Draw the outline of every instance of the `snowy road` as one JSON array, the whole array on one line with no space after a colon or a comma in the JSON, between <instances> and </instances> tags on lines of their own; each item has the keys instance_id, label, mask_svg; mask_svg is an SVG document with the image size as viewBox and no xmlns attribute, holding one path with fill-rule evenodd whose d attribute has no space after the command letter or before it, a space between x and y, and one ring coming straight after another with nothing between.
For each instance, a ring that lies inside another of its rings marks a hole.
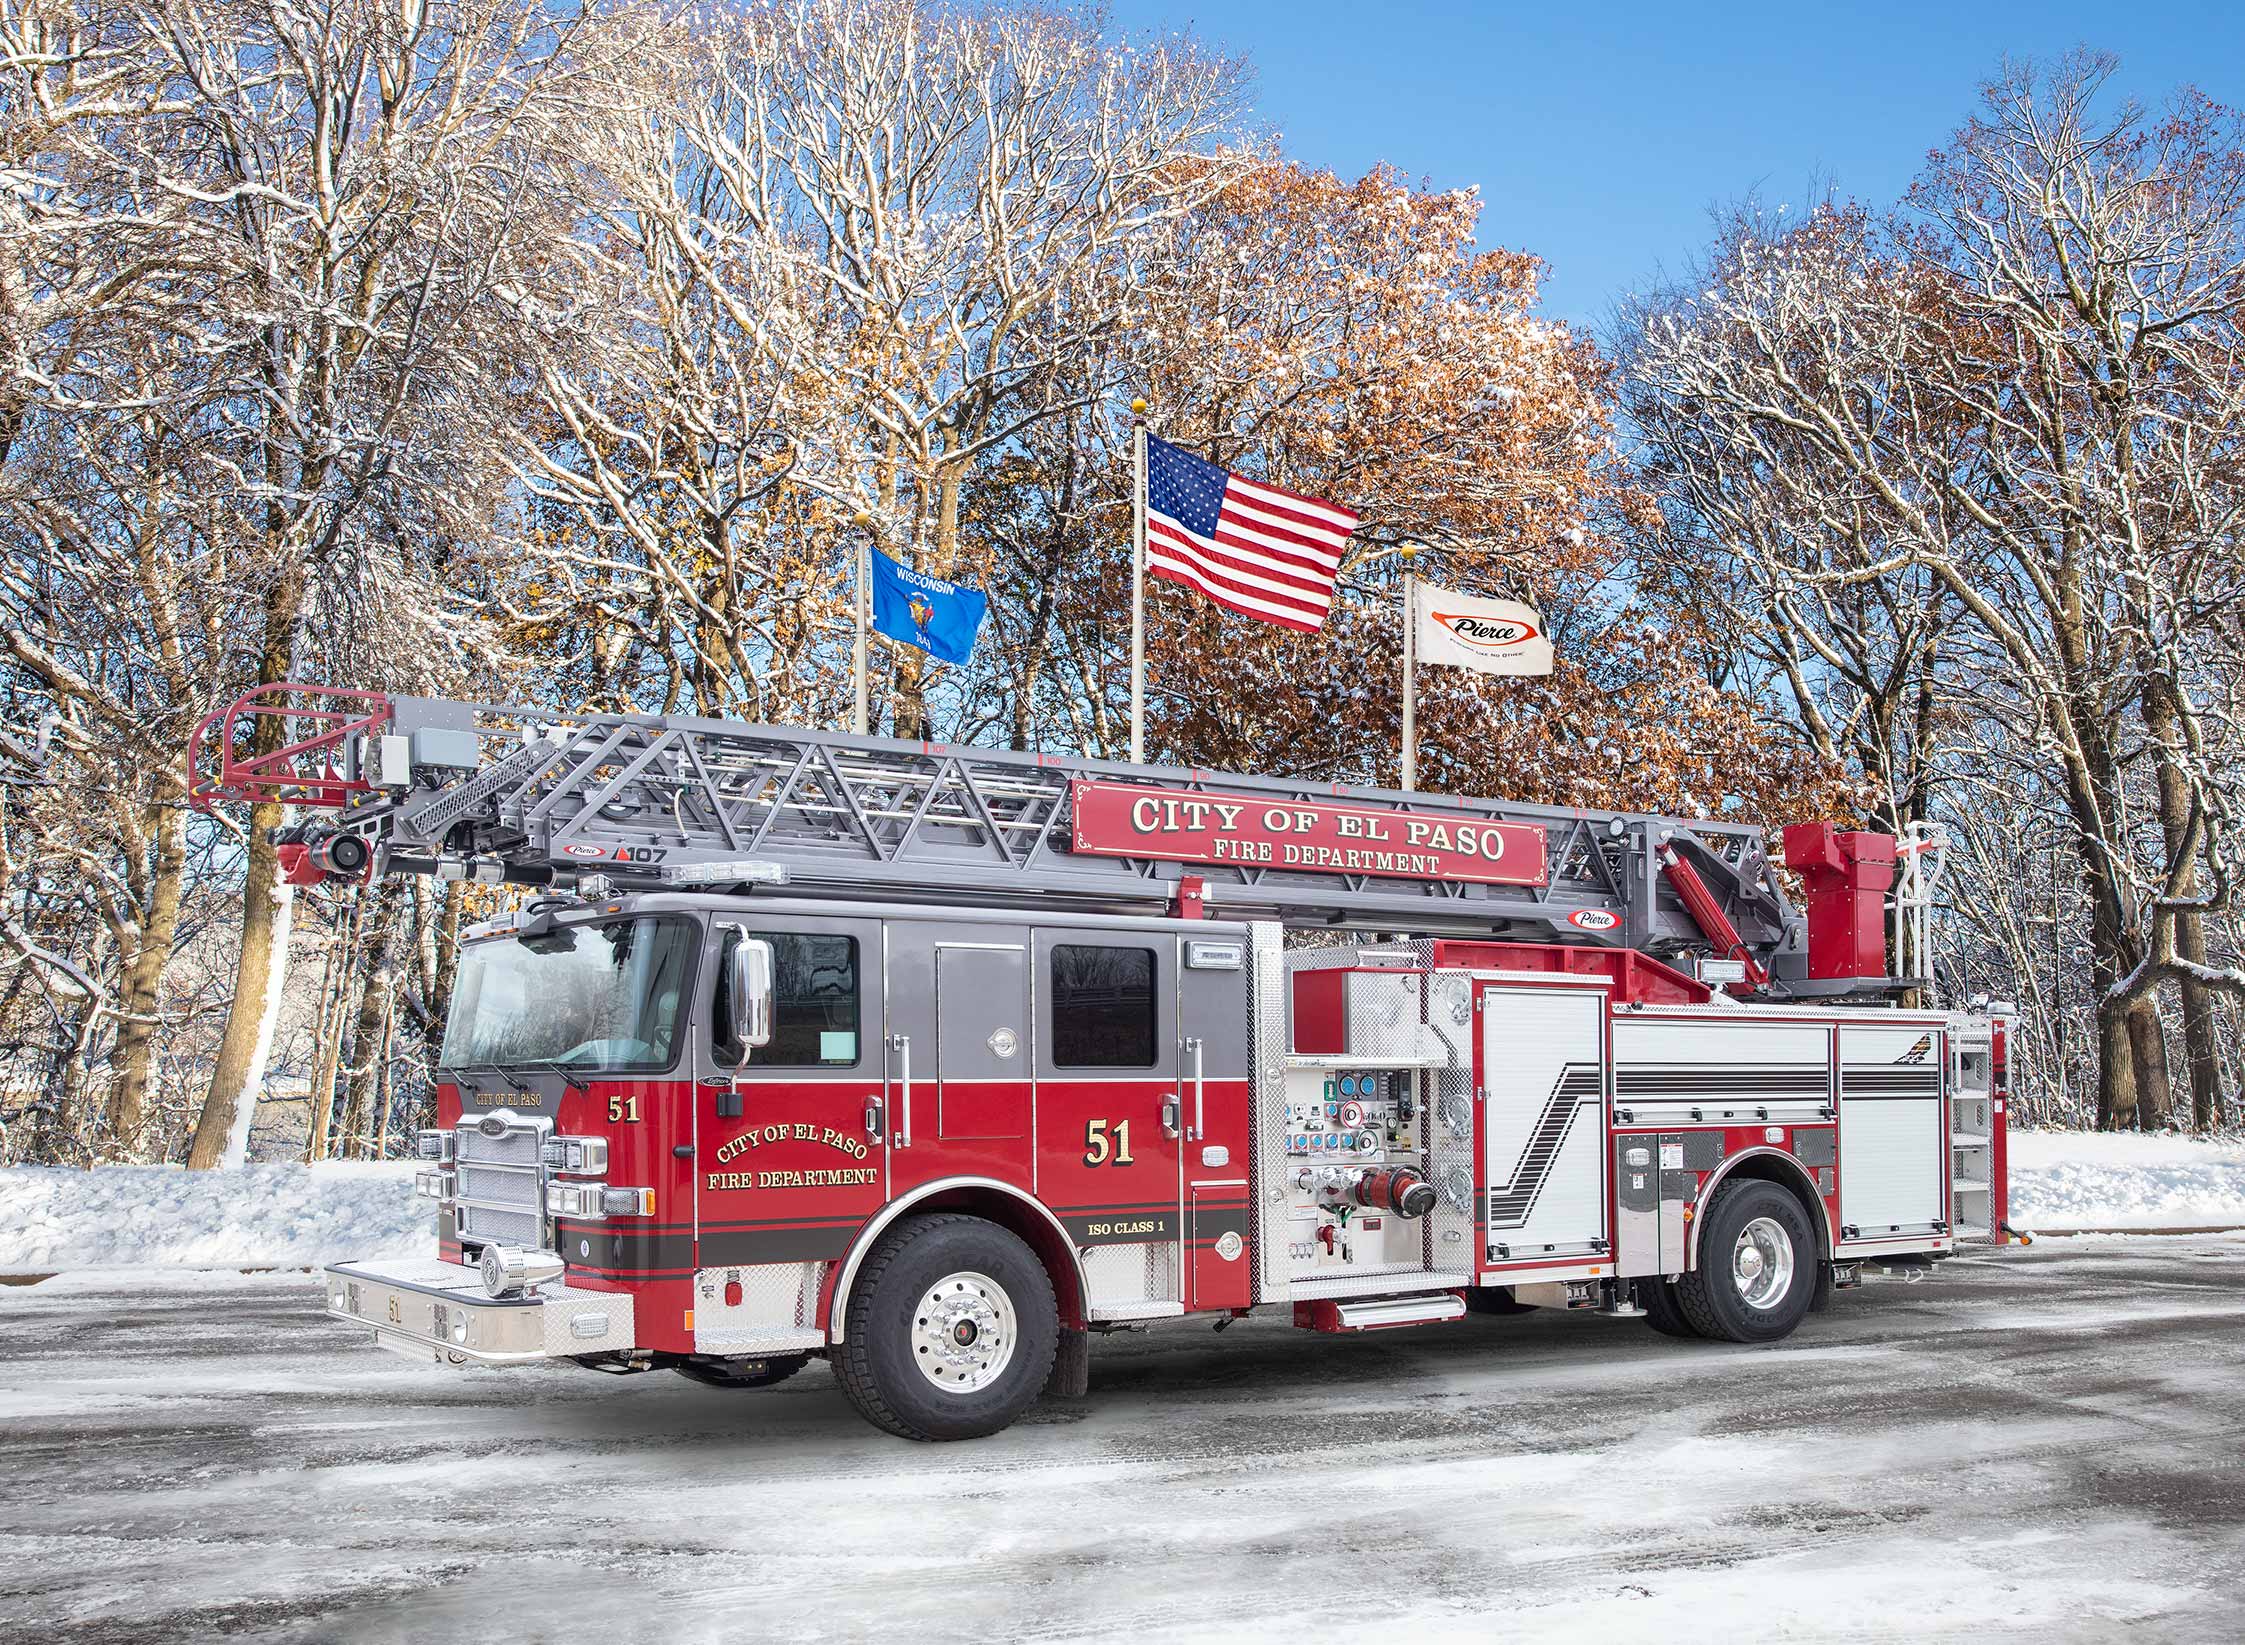
<instances>
[{"instance_id":1,"label":"snowy road","mask_svg":"<svg viewBox=\"0 0 2245 1645\"><path fill-rule=\"evenodd\" d=\"M1360 1622L1384 1639L2105 1639L2234 1639L2245 1563L2245 1238L2048 1241L2025 1253L1958 1260L1922 1286L1866 1285L1774 1352L1676 1344L1635 1323L1539 1315L1382 1336L1322 1340L1264 1321L1101 1342L1090 1401L1041 1406L1021 1428L980 1444L923 1448L879 1436L852 1415L822 1365L771 1392L716 1392L667 1374L615 1381L572 1369L442 1374L376 1352L319 1319L303 1276L206 1279L190 1291L73 1277L0 1294L0 1637L67 1641L859 1638L1291 1637Z\"/></svg>"}]
</instances>

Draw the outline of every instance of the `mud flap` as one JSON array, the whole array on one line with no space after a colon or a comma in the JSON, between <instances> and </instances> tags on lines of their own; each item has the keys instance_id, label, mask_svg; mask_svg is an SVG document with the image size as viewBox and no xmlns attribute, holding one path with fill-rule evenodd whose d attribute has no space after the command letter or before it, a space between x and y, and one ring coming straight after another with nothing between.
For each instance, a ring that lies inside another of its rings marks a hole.
<instances>
[{"instance_id":1,"label":"mud flap","mask_svg":"<svg viewBox=\"0 0 2245 1645\"><path fill-rule=\"evenodd\" d=\"M1044 1398L1077 1399L1087 1397L1089 1382L1089 1331L1062 1327L1059 1332L1052 1369L1043 1392Z\"/></svg>"},{"instance_id":2,"label":"mud flap","mask_svg":"<svg viewBox=\"0 0 2245 1645\"><path fill-rule=\"evenodd\" d=\"M1810 1313L1820 1313L1828 1310L1833 1287L1832 1264L1826 1261L1819 1261L1816 1266L1816 1280L1809 1307Z\"/></svg>"}]
</instances>

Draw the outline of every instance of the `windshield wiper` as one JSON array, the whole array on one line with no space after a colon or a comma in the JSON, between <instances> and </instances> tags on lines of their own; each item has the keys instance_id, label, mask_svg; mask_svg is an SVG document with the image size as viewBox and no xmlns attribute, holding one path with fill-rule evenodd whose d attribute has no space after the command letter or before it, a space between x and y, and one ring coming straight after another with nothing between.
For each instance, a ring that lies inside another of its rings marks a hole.
<instances>
[{"instance_id":1,"label":"windshield wiper","mask_svg":"<svg viewBox=\"0 0 2245 1645\"><path fill-rule=\"evenodd\" d=\"M581 1092L590 1092L590 1081L563 1063L552 1059L524 1062L519 1066L536 1071L547 1072L559 1075L570 1087Z\"/></svg>"},{"instance_id":2,"label":"windshield wiper","mask_svg":"<svg viewBox=\"0 0 2245 1645\"><path fill-rule=\"evenodd\" d=\"M495 1075L517 1092L526 1092L529 1088L503 1068L495 1064L481 1065L461 1064L453 1066L449 1071L440 1067L439 1073L466 1074L473 1076Z\"/></svg>"}]
</instances>

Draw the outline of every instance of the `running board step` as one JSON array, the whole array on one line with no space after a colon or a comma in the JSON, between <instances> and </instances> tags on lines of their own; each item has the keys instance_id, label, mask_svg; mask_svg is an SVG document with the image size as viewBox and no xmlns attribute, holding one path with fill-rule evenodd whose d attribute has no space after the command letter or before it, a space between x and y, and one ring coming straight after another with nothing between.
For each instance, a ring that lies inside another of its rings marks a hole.
<instances>
[{"instance_id":1,"label":"running board step","mask_svg":"<svg viewBox=\"0 0 2245 1645\"><path fill-rule=\"evenodd\" d=\"M1295 1304L1294 1323L1299 1328L1328 1333L1358 1331L1450 1322L1463 1318L1467 1311L1464 1299L1453 1291L1436 1293L1351 1300L1321 1300Z\"/></svg>"}]
</instances>

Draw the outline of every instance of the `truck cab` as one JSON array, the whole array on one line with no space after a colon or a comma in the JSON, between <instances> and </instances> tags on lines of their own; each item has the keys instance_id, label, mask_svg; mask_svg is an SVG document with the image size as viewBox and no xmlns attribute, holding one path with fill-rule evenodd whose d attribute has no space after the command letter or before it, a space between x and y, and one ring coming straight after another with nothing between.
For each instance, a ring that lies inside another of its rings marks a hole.
<instances>
[{"instance_id":1,"label":"truck cab","mask_svg":"<svg viewBox=\"0 0 2245 1645\"><path fill-rule=\"evenodd\" d=\"M340 1264L330 1277L330 1311L373 1326L382 1345L441 1363L498 1363L557 1354L617 1370L672 1366L719 1381L831 1351L849 1335L851 1298L869 1253L901 1218L952 1213L991 1225L1030 1253L1051 1289L1050 1321L1033 1333L1009 1300L1014 1342L1048 1364L1060 1330L1249 1306L1250 955L1277 935L1239 923L654 894L596 901L552 899L470 934L442 1056L438 1126L422 1134L419 1186L436 1211L434 1263L388 1284L372 1264ZM959 1344L914 1358L951 1364Z\"/></svg>"}]
</instances>

